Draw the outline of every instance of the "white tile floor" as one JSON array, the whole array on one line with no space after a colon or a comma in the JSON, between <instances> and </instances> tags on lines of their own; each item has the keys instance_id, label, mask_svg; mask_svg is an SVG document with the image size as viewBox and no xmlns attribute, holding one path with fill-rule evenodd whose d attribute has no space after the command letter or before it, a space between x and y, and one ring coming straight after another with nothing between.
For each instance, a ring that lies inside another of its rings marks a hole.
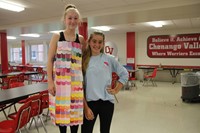
<instances>
[{"instance_id":1,"label":"white tile floor","mask_svg":"<svg viewBox=\"0 0 200 133\"><path fill-rule=\"evenodd\" d=\"M115 104L115 111L114 115L111 129L111 133L200 133L200 103L186 103L182 102L181 98L181 87L180 83L171 84L170 82L157 82L158 87L143 87L141 82L137 82L138 90L134 89L130 91L126 90L121 92L117 95L119 102ZM45 123L49 133L59 133L58 128L52 125L50 121ZM99 133L99 122L97 121L94 129L94 133ZM37 129L32 128L29 133L37 133ZM40 133L45 133L42 127L39 128ZM5 119L1 112L0 116L0 120Z\"/></svg>"}]
</instances>

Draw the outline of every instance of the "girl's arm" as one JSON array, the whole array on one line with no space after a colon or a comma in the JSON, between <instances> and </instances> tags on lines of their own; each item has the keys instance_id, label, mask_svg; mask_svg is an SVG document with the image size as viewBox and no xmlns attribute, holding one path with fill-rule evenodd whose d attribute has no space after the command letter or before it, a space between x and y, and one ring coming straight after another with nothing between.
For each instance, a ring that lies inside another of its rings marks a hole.
<instances>
[{"instance_id":1,"label":"girl's arm","mask_svg":"<svg viewBox=\"0 0 200 133\"><path fill-rule=\"evenodd\" d=\"M55 93L55 88L53 80L53 64L57 47L57 43L59 39L60 35L59 37L59 34L54 34L52 37L51 42L50 40L50 45L48 53L47 69L48 81L48 87L49 93L51 93L54 97Z\"/></svg>"},{"instance_id":2,"label":"girl's arm","mask_svg":"<svg viewBox=\"0 0 200 133\"><path fill-rule=\"evenodd\" d=\"M86 45L87 45L85 40L83 36L81 35L79 35L79 40L82 45L82 52L86 49Z\"/></svg>"}]
</instances>

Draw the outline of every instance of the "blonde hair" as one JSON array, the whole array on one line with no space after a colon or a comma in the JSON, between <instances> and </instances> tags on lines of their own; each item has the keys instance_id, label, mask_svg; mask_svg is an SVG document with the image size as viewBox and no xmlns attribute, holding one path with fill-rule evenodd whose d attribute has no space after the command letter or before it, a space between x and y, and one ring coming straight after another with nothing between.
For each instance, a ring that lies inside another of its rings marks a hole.
<instances>
[{"instance_id":1,"label":"blonde hair","mask_svg":"<svg viewBox=\"0 0 200 133\"><path fill-rule=\"evenodd\" d=\"M90 62L90 57L92 56L92 52L89 44L92 39L94 35L99 35L103 37L103 42L105 42L105 36L102 32L98 31L96 31L91 34L90 35L90 36L87 42L88 43L86 48L84 52L83 51L82 60L82 67L83 75L85 76L87 68L88 68L89 60ZM104 53L104 47L99 51L102 53Z\"/></svg>"},{"instance_id":2,"label":"blonde hair","mask_svg":"<svg viewBox=\"0 0 200 133\"><path fill-rule=\"evenodd\" d=\"M65 7L62 19L63 23L65 21L67 13L70 11L74 11L78 14L79 18L78 18L81 25L82 20L81 17L79 10L76 8L76 6L72 4L67 4Z\"/></svg>"}]
</instances>

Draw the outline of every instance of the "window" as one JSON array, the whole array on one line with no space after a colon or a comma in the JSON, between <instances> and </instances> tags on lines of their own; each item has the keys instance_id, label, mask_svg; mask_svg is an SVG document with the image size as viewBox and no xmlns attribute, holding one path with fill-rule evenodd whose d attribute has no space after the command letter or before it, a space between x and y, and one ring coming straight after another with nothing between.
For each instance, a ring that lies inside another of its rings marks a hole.
<instances>
[{"instance_id":1,"label":"window","mask_svg":"<svg viewBox=\"0 0 200 133\"><path fill-rule=\"evenodd\" d=\"M38 45L31 45L31 56L30 61L33 62L43 62L44 60L44 45L42 44Z\"/></svg>"},{"instance_id":2,"label":"window","mask_svg":"<svg viewBox=\"0 0 200 133\"><path fill-rule=\"evenodd\" d=\"M10 51L11 55L11 61L14 62L22 62L22 48L11 48L11 53Z\"/></svg>"}]
</instances>

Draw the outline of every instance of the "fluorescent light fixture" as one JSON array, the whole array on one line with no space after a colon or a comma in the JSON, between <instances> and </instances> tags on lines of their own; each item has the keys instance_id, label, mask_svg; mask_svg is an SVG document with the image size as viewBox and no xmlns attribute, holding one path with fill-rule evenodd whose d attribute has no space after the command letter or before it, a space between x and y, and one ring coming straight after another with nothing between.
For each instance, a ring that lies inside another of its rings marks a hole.
<instances>
[{"instance_id":1,"label":"fluorescent light fixture","mask_svg":"<svg viewBox=\"0 0 200 133\"><path fill-rule=\"evenodd\" d=\"M40 37L40 35L38 34L20 34L20 36L29 37Z\"/></svg>"},{"instance_id":2,"label":"fluorescent light fixture","mask_svg":"<svg viewBox=\"0 0 200 133\"><path fill-rule=\"evenodd\" d=\"M23 11L25 8L14 3L11 3L0 1L0 8L1 8L12 11L19 12Z\"/></svg>"},{"instance_id":3,"label":"fluorescent light fixture","mask_svg":"<svg viewBox=\"0 0 200 133\"><path fill-rule=\"evenodd\" d=\"M90 28L102 31L110 31L111 27L105 26L95 26L97 27L92 27Z\"/></svg>"},{"instance_id":4,"label":"fluorescent light fixture","mask_svg":"<svg viewBox=\"0 0 200 133\"><path fill-rule=\"evenodd\" d=\"M12 40L16 39L16 37L12 36L7 36L7 39Z\"/></svg>"},{"instance_id":5,"label":"fluorescent light fixture","mask_svg":"<svg viewBox=\"0 0 200 133\"><path fill-rule=\"evenodd\" d=\"M161 27L165 24L164 23L163 21L154 21L150 22L146 22L149 24L157 28Z\"/></svg>"},{"instance_id":6,"label":"fluorescent light fixture","mask_svg":"<svg viewBox=\"0 0 200 133\"><path fill-rule=\"evenodd\" d=\"M62 30L57 30L53 31L49 31L49 33L58 33L64 31Z\"/></svg>"}]
</instances>

